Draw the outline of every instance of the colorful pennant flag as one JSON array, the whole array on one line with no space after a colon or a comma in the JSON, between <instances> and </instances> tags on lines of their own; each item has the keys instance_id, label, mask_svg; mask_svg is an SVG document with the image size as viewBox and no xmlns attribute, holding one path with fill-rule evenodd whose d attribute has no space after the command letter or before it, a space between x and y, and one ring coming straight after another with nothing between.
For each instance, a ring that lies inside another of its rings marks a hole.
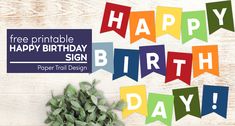
<instances>
[{"instance_id":1,"label":"colorful pennant flag","mask_svg":"<svg viewBox=\"0 0 235 126\"><path fill-rule=\"evenodd\" d=\"M173 80L178 79L179 79L188 84L189 86L190 84L191 78L192 60L192 54L187 53L169 52L168 53L166 75L165 81L166 83Z\"/></svg>"},{"instance_id":2,"label":"colorful pennant flag","mask_svg":"<svg viewBox=\"0 0 235 126\"><path fill-rule=\"evenodd\" d=\"M146 116L147 116L147 104L146 87L143 85L139 85L141 86L135 86L121 87L120 90L120 99L126 102L127 104L126 108L123 109L122 114L123 119L130 115L134 113L138 113L143 115Z\"/></svg>"},{"instance_id":3,"label":"colorful pennant flag","mask_svg":"<svg viewBox=\"0 0 235 126\"><path fill-rule=\"evenodd\" d=\"M205 11L193 11L191 12L183 12L182 17L182 42L183 44L194 38L196 38L206 42L208 41L207 28L206 22L206 18Z\"/></svg>"},{"instance_id":4,"label":"colorful pennant flag","mask_svg":"<svg viewBox=\"0 0 235 126\"><path fill-rule=\"evenodd\" d=\"M149 93L148 100L148 115L146 119L146 124L152 123L152 122L156 121L160 121L167 125L167 126L171 126L173 110L174 96L170 95L157 94L153 93Z\"/></svg>"},{"instance_id":5,"label":"colorful pennant flag","mask_svg":"<svg viewBox=\"0 0 235 126\"><path fill-rule=\"evenodd\" d=\"M219 76L219 63L218 58L219 60L218 53L218 46L216 45L209 45L207 46L194 46L192 47L193 59L193 73L194 77L196 77L206 72Z\"/></svg>"},{"instance_id":6,"label":"colorful pennant flag","mask_svg":"<svg viewBox=\"0 0 235 126\"><path fill-rule=\"evenodd\" d=\"M223 28L232 31L234 31L233 15L232 10L232 6L231 1L220 1L222 2L218 2L208 3L206 4L207 14L209 30L210 35L211 34L218 30L218 29Z\"/></svg>"},{"instance_id":7,"label":"colorful pennant flag","mask_svg":"<svg viewBox=\"0 0 235 126\"><path fill-rule=\"evenodd\" d=\"M165 49L164 45L159 45L157 46L143 46L139 48L140 54L140 60L141 72L141 76L142 78L153 72L155 72L165 76L166 69L165 60Z\"/></svg>"},{"instance_id":8,"label":"colorful pennant flag","mask_svg":"<svg viewBox=\"0 0 235 126\"><path fill-rule=\"evenodd\" d=\"M102 24L101 28L100 33L111 31L113 30L114 31L124 38L125 38L126 32L127 27L130 13L131 9L130 7L120 5L116 4L110 3L107 2L105 8L103 18Z\"/></svg>"},{"instance_id":9,"label":"colorful pennant flag","mask_svg":"<svg viewBox=\"0 0 235 126\"><path fill-rule=\"evenodd\" d=\"M157 7L156 18L156 37L166 34L169 34L173 36L177 39L180 39L181 26L181 22L182 8L166 7L159 6Z\"/></svg>"},{"instance_id":10,"label":"colorful pennant flag","mask_svg":"<svg viewBox=\"0 0 235 126\"><path fill-rule=\"evenodd\" d=\"M156 42L155 29L155 22L154 11L144 11L140 12L131 12L130 15L130 42L133 43L142 38L144 38L154 42Z\"/></svg>"},{"instance_id":11,"label":"colorful pennant flag","mask_svg":"<svg viewBox=\"0 0 235 126\"><path fill-rule=\"evenodd\" d=\"M92 72L94 72L100 69L106 70L107 71L111 73L113 73L113 43L111 42L109 43L93 43L92 46Z\"/></svg>"},{"instance_id":12,"label":"colorful pennant flag","mask_svg":"<svg viewBox=\"0 0 235 126\"><path fill-rule=\"evenodd\" d=\"M196 117L200 117L200 106L199 101L198 88L196 87L192 87L190 88L178 89L174 89L173 92L174 97L174 101L175 115L176 121L180 119L186 115L188 114Z\"/></svg>"},{"instance_id":13,"label":"colorful pennant flag","mask_svg":"<svg viewBox=\"0 0 235 126\"><path fill-rule=\"evenodd\" d=\"M213 112L214 112L221 116L225 118L227 117L227 113L228 95L229 87L221 86L214 86L204 85L203 88L202 109L202 111L201 115L204 116Z\"/></svg>"},{"instance_id":14,"label":"colorful pennant flag","mask_svg":"<svg viewBox=\"0 0 235 126\"><path fill-rule=\"evenodd\" d=\"M138 77L139 59L139 51L137 50L119 49L115 49L114 52L114 69L113 80L114 80L121 77L125 75L131 78L136 81L138 81Z\"/></svg>"}]
</instances>

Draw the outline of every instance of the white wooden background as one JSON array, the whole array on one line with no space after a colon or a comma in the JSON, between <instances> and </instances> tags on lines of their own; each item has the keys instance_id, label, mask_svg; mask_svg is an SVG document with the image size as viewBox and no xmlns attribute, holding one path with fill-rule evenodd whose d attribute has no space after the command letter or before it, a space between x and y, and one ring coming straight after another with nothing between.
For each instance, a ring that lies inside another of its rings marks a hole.
<instances>
[{"instance_id":1,"label":"white wooden background","mask_svg":"<svg viewBox=\"0 0 235 126\"><path fill-rule=\"evenodd\" d=\"M115 48L132 48L136 49L141 45L151 45L156 44L146 40L142 40L132 45L129 44L129 30L127 33L127 37L125 40L113 32L100 34L99 32L102 20L104 7L106 2L105 0L0 0L0 126L45 126L44 121L46 118L46 110L45 103L49 100L51 89L56 94L61 94L64 88L68 83L72 83L78 87L78 82L86 80L89 81L95 78L103 81L98 86L99 89L103 90L106 96L111 102L119 99L119 88L122 86L145 84L148 92L171 94L173 89L178 88L184 88L189 87L178 80L165 84L163 76L154 73L136 82L130 79L125 77L112 81L112 74L104 71L100 71L90 74L6 74L6 29L9 28L93 28L93 42L113 42ZM157 44L165 44L166 51L172 51L191 52L192 45L207 45L214 44L219 45L220 77L207 74L192 79L192 86L198 86L201 100L203 84L216 85L226 85L230 87L229 94L228 115L226 120L216 114L212 114L199 118L188 116L176 122L173 115L173 126L181 126L186 124L188 126L235 126L235 88L234 84L235 78L235 33L223 30L221 30L209 36L209 42L207 43L197 40L193 40L183 45L179 41L168 35L158 38ZM110 0L110 2L131 6L133 11L150 10L155 10L156 6L182 7L184 11L205 10L205 3L210 1L208 0L122 0ZM143 126L146 118L138 114L134 114L123 120L127 126ZM162 123L156 122L148 126L162 125ZM235 1L232 0L234 11L235 14ZM122 113L116 112L120 115Z\"/></svg>"}]
</instances>

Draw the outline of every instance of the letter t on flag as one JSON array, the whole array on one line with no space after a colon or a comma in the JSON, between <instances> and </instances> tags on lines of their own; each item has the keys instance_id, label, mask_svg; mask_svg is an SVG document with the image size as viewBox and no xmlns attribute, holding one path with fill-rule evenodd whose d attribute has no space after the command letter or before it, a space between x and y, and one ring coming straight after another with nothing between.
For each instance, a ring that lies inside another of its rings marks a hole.
<instances>
[{"instance_id":1,"label":"letter t on flag","mask_svg":"<svg viewBox=\"0 0 235 126\"><path fill-rule=\"evenodd\" d=\"M168 52L167 65L166 74L166 78L165 82L167 83L168 82L176 79L180 79L181 80L189 85L190 85L191 76L192 62L192 54L186 53L180 53L172 52Z\"/></svg>"},{"instance_id":2,"label":"letter t on flag","mask_svg":"<svg viewBox=\"0 0 235 126\"><path fill-rule=\"evenodd\" d=\"M100 32L101 33L109 31L114 31L124 38L125 38L126 31L128 23L130 13L131 9L130 7L120 5L109 3L107 1L105 8L103 18L102 24Z\"/></svg>"}]
</instances>

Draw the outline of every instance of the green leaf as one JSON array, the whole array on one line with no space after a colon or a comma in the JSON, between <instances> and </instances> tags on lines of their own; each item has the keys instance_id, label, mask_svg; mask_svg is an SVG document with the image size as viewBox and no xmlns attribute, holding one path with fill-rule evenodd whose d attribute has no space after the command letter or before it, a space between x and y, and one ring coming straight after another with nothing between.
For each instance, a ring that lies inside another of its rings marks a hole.
<instances>
[{"instance_id":1,"label":"green leaf","mask_svg":"<svg viewBox=\"0 0 235 126\"><path fill-rule=\"evenodd\" d=\"M106 99L102 98L104 99L100 99L98 102L99 105L105 105L106 103Z\"/></svg>"},{"instance_id":2,"label":"green leaf","mask_svg":"<svg viewBox=\"0 0 235 126\"><path fill-rule=\"evenodd\" d=\"M93 94L91 97L92 102L96 105L97 105L98 99L97 101L97 96L96 98Z\"/></svg>"},{"instance_id":3,"label":"green leaf","mask_svg":"<svg viewBox=\"0 0 235 126\"><path fill-rule=\"evenodd\" d=\"M115 107L113 108L121 111L127 106L126 102L122 101L118 101Z\"/></svg>"},{"instance_id":4,"label":"green leaf","mask_svg":"<svg viewBox=\"0 0 235 126\"><path fill-rule=\"evenodd\" d=\"M108 115L104 114L98 118L98 121L104 121L106 118L107 116Z\"/></svg>"},{"instance_id":5,"label":"green leaf","mask_svg":"<svg viewBox=\"0 0 235 126\"><path fill-rule=\"evenodd\" d=\"M90 109L92 107L90 103L88 102L86 102L84 107L86 111Z\"/></svg>"},{"instance_id":6,"label":"green leaf","mask_svg":"<svg viewBox=\"0 0 235 126\"><path fill-rule=\"evenodd\" d=\"M82 104L86 103L86 97L80 90L79 95L79 100L80 100Z\"/></svg>"},{"instance_id":7,"label":"green leaf","mask_svg":"<svg viewBox=\"0 0 235 126\"><path fill-rule=\"evenodd\" d=\"M64 100L60 101L58 107L63 107L64 105L64 101L62 101Z\"/></svg>"},{"instance_id":8,"label":"green leaf","mask_svg":"<svg viewBox=\"0 0 235 126\"><path fill-rule=\"evenodd\" d=\"M90 107L87 111L91 113L92 112L96 109L96 106L91 106L93 107Z\"/></svg>"},{"instance_id":9,"label":"green leaf","mask_svg":"<svg viewBox=\"0 0 235 126\"><path fill-rule=\"evenodd\" d=\"M63 109L59 108L55 110L55 112L54 110L52 114L54 115L58 115L62 110Z\"/></svg>"},{"instance_id":10,"label":"green leaf","mask_svg":"<svg viewBox=\"0 0 235 126\"><path fill-rule=\"evenodd\" d=\"M95 93L98 91L94 88L92 88L87 91L88 95L95 95L96 97Z\"/></svg>"},{"instance_id":11,"label":"green leaf","mask_svg":"<svg viewBox=\"0 0 235 126\"><path fill-rule=\"evenodd\" d=\"M99 90L98 90L93 94L96 96L100 98L104 98L103 92Z\"/></svg>"},{"instance_id":12,"label":"green leaf","mask_svg":"<svg viewBox=\"0 0 235 126\"><path fill-rule=\"evenodd\" d=\"M86 126L88 124L86 122L78 121L80 120L75 120L75 122L76 126Z\"/></svg>"},{"instance_id":13,"label":"green leaf","mask_svg":"<svg viewBox=\"0 0 235 126\"><path fill-rule=\"evenodd\" d=\"M98 107L100 111L105 112L107 111L107 108L105 106L101 105L98 106Z\"/></svg>"},{"instance_id":14,"label":"green leaf","mask_svg":"<svg viewBox=\"0 0 235 126\"><path fill-rule=\"evenodd\" d=\"M122 121L118 120L117 120L115 121L114 122L114 126L125 126L125 125Z\"/></svg>"},{"instance_id":15,"label":"green leaf","mask_svg":"<svg viewBox=\"0 0 235 126\"><path fill-rule=\"evenodd\" d=\"M56 119L56 118L53 114L49 114L48 117L51 121L55 121Z\"/></svg>"},{"instance_id":16,"label":"green leaf","mask_svg":"<svg viewBox=\"0 0 235 126\"><path fill-rule=\"evenodd\" d=\"M72 101L70 102L72 105L73 106L77 108L81 108L81 106L78 101Z\"/></svg>"},{"instance_id":17,"label":"green leaf","mask_svg":"<svg viewBox=\"0 0 235 126\"><path fill-rule=\"evenodd\" d=\"M83 120L86 116L86 114L84 110L84 109L81 108L80 111L80 115Z\"/></svg>"},{"instance_id":18,"label":"green leaf","mask_svg":"<svg viewBox=\"0 0 235 126\"><path fill-rule=\"evenodd\" d=\"M73 87L70 83L66 88L64 92L64 94L68 96L72 96L77 95L77 91L74 86Z\"/></svg>"},{"instance_id":19,"label":"green leaf","mask_svg":"<svg viewBox=\"0 0 235 126\"><path fill-rule=\"evenodd\" d=\"M60 115L56 115L58 116L56 118L58 122L63 123L63 120Z\"/></svg>"},{"instance_id":20,"label":"green leaf","mask_svg":"<svg viewBox=\"0 0 235 126\"><path fill-rule=\"evenodd\" d=\"M73 106L71 108L77 112L81 111L79 110L81 109Z\"/></svg>"},{"instance_id":21,"label":"green leaf","mask_svg":"<svg viewBox=\"0 0 235 126\"><path fill-rule=\"evenodd\" d=\"M74 123L75 120L73 116L68 114L65 114L65 118L68 119L66 120L72 123Z\"/></svg>"},{"instance_id":22,"label":"green leaf","mask_svg":"<svg viewBox=\"0 0 235 126\"><path fill-rule=\"evenodd\" d=\"M47 104L47 106L51 105L56 107L58 103L56 99L55 98L51 98Z\"/></svg>"},{"instance_id":23,"label":"green leaf","mask_svg":"<svg viewBox=\"0 0 235 126\"><path fill-rule=\"evenodd\" d=\"M69 122L65 125L68 126L74 126L74 123Z\"/></svg>"},{"instance_id":24,"label":"green leaf","mask_svg":"<svg viewBox=\"0 0 235 126\"><path fill-rule=\"evenodd\" d=\"M52 124L52 126L60 126L62 124L60 122L56 121L55 120Z\"/></svg>"},{"instance_id":25,"label":"green leaf","mask_svg":"<svg viewBox=\"0 0 235 126\"><path fill-rule=\"evenodd\" d=\"M88 126L102 126L97 123L91 122L90 122L89 121Z\"/></svg>"},{"instance_id":26,"label":"green leaf","mask_svg":"<svg viewBox=\"0 0 235 126\"><path fill-rule=\"evenodd\" d=\"M47 124L51 123L51 119L49 117L43 122Z\"/></svg>"},{"instance_id":27,"label":"green leaf","mask_svg":"<svg viewBox=\"0 0 235 126\"><path fill-rule=\"evenodd\" d=\"M84 91L86 91L90 89L91 87L92 89L92 85L88 82L80 82L79 85L80 85L80 89Z\"/></svg>"},{"instance_id":28,"label":"green leaf","mask_svg":"<svg viewBox=\"0 0 235 126\"><path fill-rule=\"evenodd\" d=\"M96 119L96 112L92 112L91 114L87 116L87 120L86 121L88 122L97 120Z\"/></svg>"},{"instance_id":29,"label":"green leaf","mask_svg":"<svg viewBox=\"0 0 235 126\"><path fill-rule=\"evenodd\" d=\"M92 86L95 87L100 81L95 79L92 81Z\"/></svg>"}]
</instances>

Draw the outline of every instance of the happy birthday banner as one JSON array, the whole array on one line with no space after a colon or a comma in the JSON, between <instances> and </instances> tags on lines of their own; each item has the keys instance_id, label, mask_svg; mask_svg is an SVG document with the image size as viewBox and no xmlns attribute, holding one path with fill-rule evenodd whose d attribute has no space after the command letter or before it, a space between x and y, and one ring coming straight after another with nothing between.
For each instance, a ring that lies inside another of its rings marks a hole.
<instances>
[{"instance_id":1,"label":"happy birthday banner","mask_svg":"<svg viewBox=\"0 0 235 126\"><path fill-rule=\"evenodd\" d=\"M183 44L189 41L194 38L196 38L206 42L208 41L208 34L207 29L209 29L209 34L213 33L219 29L222 28L232 31L234 31L233 15L232 10L232 6L231 1L224 1L220 2L206 3L206 11L204 10L197 11L183 12L182 8L158 6L156 9L156 14L152 11L139 11L131 12L131 7L110 3L106 3L105 9L104 11L103 20L100 32L102 33L110 31L114 31L125 39L128 23L129 21L130 27L130 43L133 43L142 38L147 39L155 43L157 37L167 34L169 34L179 40L181 39ZM156 20L154 19L156 15Z\"/></svg>"},{"instance_id":2,"label":"happy birthday banner","mask_svg":"<svg viewBox=\"0 0 235 126\"><path fill-rule=\"evenodd\" d=\"M182 8L160 6L156 7L156 13L153 11L138 11L132 12L131 7L110 3L106 3L100 33L111 31L114 31L125 39L129 21L130 39L130 44L134 43L143 38L151 41L155 43L157 38L163 35L168 34L172 35L175 39L181 40L183 44L195 38L207 42L208 40L208 30L210 35L221 28L234 31L234 27L231 1L222 1L220 2L206 3L206 11L204 10L185 12L184 13ZM113 80L126 76L138 82L139 72L140 70L141 79L154 72L155 73L165 76L165 83L178 79L190 86L191 80L191 72L194 78L206 72L214 75L219 76L219 61L218 46L216 45L192 46L192 53L178 52L168 51L166 54L164 45L139 46L139 49L121 49L113 48L113 43L93 43L93 72L102 69L106 70L113 73ZM227 119L227 111L229 87L225 86L220 86L204 85L203 88L202 103L200 108L199 92L197 87L184 88L180 89L174 89L171 95L151 93L147 93L145 85L138 85L136 86L120 87L120 98L128 104L123 110L123 119L134 113L138 113L144 115L146 119L145 123L148 124L157 121L159 121L169 126L171 126L172 121L173 109L174 106L175 120L177 121L187 115L194 116L200 118L213 112Z\"/></svg>"}]
</instances>

